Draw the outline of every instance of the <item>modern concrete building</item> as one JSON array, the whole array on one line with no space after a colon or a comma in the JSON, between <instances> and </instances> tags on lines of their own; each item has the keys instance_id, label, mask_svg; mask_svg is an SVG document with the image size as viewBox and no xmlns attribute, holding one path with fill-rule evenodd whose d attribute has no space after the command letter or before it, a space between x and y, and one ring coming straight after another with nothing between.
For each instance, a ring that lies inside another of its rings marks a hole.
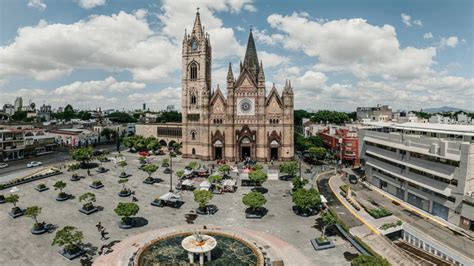
<instances>
[{"instance_id":1,"label":"modern concrete building","mask_svg":"<svg viewBox=\"0 0 474 266\"><path fill-rule=\"evenodd\" d=\"M401 124L377 122L371 122L369 127L359 132L361 158L365 160L366 174L367 180L375 186L405 201L418 208L441 218L464 229L474 231L474 126L419 123L405 123Z\"/></svg>"},{"instance_id":2,"label":"modern concrete building","mask_svg":"<svg viewBox=\"0 0 474 266\"><path fill-rule=\"evenodd\" d=\"M24 131L20 129L2 129L0 132L0 161L9 161L16 160L24 158L25 141L24 140Z\"/></svg>"},{"instance_id":3,"label":"modern concrete building","mask_svg":"<svg viewBox=\"0 0 474 266\"><path fill-rule=\"evenodd\" d=\"M342 164L348 164L354 167L359 167L358 139L358 135L356 129L352 127L346 127L328 126L326 129L319 133L319 135L323 140L327 148L334 153L340 161L342 157Z\"/></svg>"},{"instance_id":4,"label":"modern concrete building","mask_svg":"<svg viewBox=\"0 0 474 266\"><path fill-rule=\"evenodd\" d=\"M182 143L182 123L137 123L135 126L136 131L136 135L147 137L153 137L159 140L160 144L164 147L172 147L173 143Z\"/></svg>"},{"instance_id":5,"label":"modern concrete building","mask_svg":"<svg viewBox=\"0 0 474 266\"><path fill-rule=\"evenodd\" d=\"M376 107L357 107L356 111L357 113L357 120L361 121L364 120L370 119L372 121L387 121L391 120L392 116L392 111L391 106L378 104L377 105Z\"/></svg>"}]
</instances>

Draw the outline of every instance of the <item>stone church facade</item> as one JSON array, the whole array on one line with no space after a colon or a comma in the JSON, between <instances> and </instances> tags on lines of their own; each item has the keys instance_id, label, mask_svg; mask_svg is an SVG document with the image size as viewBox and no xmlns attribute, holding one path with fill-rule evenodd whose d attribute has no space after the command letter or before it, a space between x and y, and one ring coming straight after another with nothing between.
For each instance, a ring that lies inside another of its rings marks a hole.
<instances>
[{"instance_id":1,"label":"stone church facade","mask_svg":"<svg viewBox=\"0 0 474 266\"><path fill-rule=\"evenodd\" d=\"M226 80L226 96L218 86L215 90L211 90L211 75L212 51L209 34L205 33L201 24L199 11L197 12L193 28L190 34L185 33L182 45L182 144L183 158L197 158L205 160L225 159L231 161L239 161L248 157L260 161L281 160L291 160L294 156L294 126L293 109L294 96L290 81L286 81L281 96L274 85L267 95L263 63L259 62L252 32L250 30L244 61L240 63L240 73L234 77L230 62Z\"/></svg>"}]
</instances>

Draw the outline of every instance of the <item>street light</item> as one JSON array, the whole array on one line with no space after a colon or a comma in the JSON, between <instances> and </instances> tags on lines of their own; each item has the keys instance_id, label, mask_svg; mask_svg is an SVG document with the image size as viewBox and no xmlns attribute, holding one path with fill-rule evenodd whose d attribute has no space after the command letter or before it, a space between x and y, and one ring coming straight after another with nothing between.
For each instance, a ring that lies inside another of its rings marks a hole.
<instances>
[{"instance_id":1,"label":"street light","mask_svg":"<svg viewBox=\"0 0 474 266\"><path fill-rule=\"evenodd\" d=\"M173 171L172 164L172 159L171 152L169 153L170 163L170 188L169 192L173 192L172 181L172 175Z\"/></svg>"}]
</instances>

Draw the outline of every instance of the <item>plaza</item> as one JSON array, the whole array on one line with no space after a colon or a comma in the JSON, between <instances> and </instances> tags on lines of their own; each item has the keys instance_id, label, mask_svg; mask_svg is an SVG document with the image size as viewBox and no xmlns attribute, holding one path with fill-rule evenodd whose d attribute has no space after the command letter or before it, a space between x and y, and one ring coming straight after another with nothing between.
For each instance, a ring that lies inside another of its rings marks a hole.
<instances>
[{"instance_id":1,"label":"plaza","mask_svg":"<svg viewBox=\"0 0 474 266\"><path fill-rule=\"evenodd\" d=\"M125 239L154 230L191 224L199 226L214 226L237 227L264 233L278 238L293 246L314 265L324 263L335 265L350 265L350 259L356 256L357 252L349 243L337 236L330 236L337 248L315 252L310 243L311 239L319 236L321 232L314 228L316 217L303 217L295 215L292 211L292 207L290 182L275 180L268 180L262 185L269 190L265 195L268 214L261 219L245 219L245 206L242 202L242 196L251 191L251 187L239 187L235 193L216 194L209 203L217 206L219 210L213 215L198 215L194 212L199 205L194 201L192 192L184 191L179 193L185 203L179 209L154 207L150 204L154 199L167 193L170 189L169 174L163 174L164 168L160 167L151 177L162 179L161 182L150 185L143 183L148 174L138 169L140 165L138 155L124 151L122 153L128 164L125 171L131 175L126 186L135 192L140 209L136 217L139 222L135 228L124 230L119 228L117 224L121 218L113 211L119 202L132 202L132 197L120 198L117 194L123 186L118 183L121 168L115 168L113 162L107 162L102 165L110 170L105 173L97 173L92 169L91 176L87 176L86 170L82 169L75 172L86 177L76 182L69 181L72 173L63 170L62 174L17 186L19 191L15 193L21 197L17 206L24 208L35 205L43 208L38 220L53 225L58 229L68 225L74 226L83 232L86 254L70 262L56 253L62 248L51 245L54 232L37 236L29 233L34 221L25 216L12 220L7 213L13 207L7 203L0 205L0 223L2 244L0 248L0 265L70 265L91 264L98 256L98 249L103 245L108 245L113 251L114 245ZM97 201L93 204L100 210L88 216L78 211L82 205L78 200L79 196L87 192L95 193ZM76 197L59 203L55 199L58 193L52 186L58 179L68 183L63 191ZM191 160L179 157L173 158L173 171L182 170ZM100 221L108 233L108 240L102 241L96 225ZM89 187L93 180L101 180L105 187L96 190ZM40 182L51 188L43 192L36 192L35 188ZM170 158L166 156L151 156L151 163L159 163L165 158ZM173 174L173 189L177 182L177 178ZM4 189L1 194L8 195L10 189ZM213 162L201 162L207 166ZM107 157L114 158L115 152ZM264 172L268 167L264 165Z\"/></svg>"}]
</instances>

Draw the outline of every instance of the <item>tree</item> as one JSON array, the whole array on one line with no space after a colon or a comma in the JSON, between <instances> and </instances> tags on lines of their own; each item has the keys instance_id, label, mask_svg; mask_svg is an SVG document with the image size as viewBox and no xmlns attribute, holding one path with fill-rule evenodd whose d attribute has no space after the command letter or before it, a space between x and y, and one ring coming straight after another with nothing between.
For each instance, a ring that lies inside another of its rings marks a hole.
<instances>
[{"instance_id":1,"label":"tree","mask_svg":"<svg viewBox=\"0 0 474 266\"><path fill-rule=\"evenodd\" d=\"M356 266L390 266L391 264L384 258L378 255L377 256L365 255L358 255L358 257L357 257L351 261L351 265Z\"/></svg>"},{"instance_id":2,"label":"tree","mask_svg":"<svg viewBox=\"0 0 474 266\"><path fill-rule=\"evenodd\" d=\"M147 164L141 169L145 172L149 174L147 175L149 175L147 179L151 179L151 177L152 173L156 172L159 168L156 164Z\"/></svg>"},{"instance_id":3,"label":"tree","mask_svg":"<svg viewBox=\"0 0 474 266\"><path fill-rule=\"evenodd\" d=\"M58 181L52 186L56 189L54 190L58 190L60 191L59 195L64 195L63 191L62 191L67 185L66 183L60 180L61 181Z\"/></svg>"},{"instance_id":4,"label":"tree","mask_svg":"<svg viewBox=\"0 0 474 266\"><path fill-rule=\"evenodd\" d=\"M348 115L346 113L342 112L332 111L326 110L322 110L317 112L312 115L311 120L313 122L321 123L342 124L345 122L350 120Z\"/></svg>"},{"instance_id":5,"label":"tree","mask_svg":"<svg viewBox=\"0 0 474 266\"><path fill-rule=\"evenodd\" d=\"M228 175L230 171L230 169L231 169L229 165L225 164L223 164L219 166L218 170L225 175Z\"/></svg>"},{"instance_id":6,"label":"tree","mask_svg":"<svg viewBox=\"0 0 474 266\"><path fill-rule=\"evenodd\" d=\"M198 163L195 161L191 161L191 163L190 161L186 167L187 169L194 170L196 167L197 169ZM164 159L163 162L164 164Z\"/></svg>"},{"instance_id":7,"label":"tree","mask_svg":"<svg viewBox=\"0 0 474 266\"><path fill-rule=\"evenodd\" d=\"M325 235L326 229L330 226L334 225L336 223L336 219L329 211L325 211L322 215L320 220L321 224L322 233L320 239L322 239L322 240L326 238Z\"/></svg>"},{"instance_id":8,"label":"tree","mask_svg":"<svg viewBox=\"0 0 474 266\"><path fill-rule=\"evenodd\" d=\"M92 160L93 152L93 148L91 147L84 147L80 148L77 148L72 150L71 153L72 158L77 161L81 163L82 166L85 166L83 165L91 160Z\"/></svg>"},{"instance_id":9,"label":"tree","mask_svg":"<svg viewBox=\"0 0 474 266\"><path fill-rule=\"evenodd\" d=\"M297 190L292 194L292 201L299 209L304 210L308 210L316 208L321 202L321 200L319 192L314 189L310 189L308 190L301 188Z\"/></svg>"},{"instance_id":10,"label":"tree","mask_svg":"<svg viewBox=\"0 0 474 266\"><path fill-rule=\"evenodd\" d=\"M182 114L176 111L161 111L161 116L156 120L161 123L175 122L179 122L179 124L182 120Z\"/></svg>"},{"instance_id":11,"label":"tree","mask_svg":"<svg viewBox=\"0 0 474 266\"><path fill-rule=\"evenodd\" d=\"M209 201L213 198L213 194L210 191L206 190L196 190L192 193L194 193L194 200L199 204L199 208L202 209L204 209L207 205Z\"/></svg>"},{"instance_id":12,"label":"tree","mask_svg":"<svg viewBox=\"0 0 474 266\"><path fill-rule=\"evenodd\" d=\"M12 120L15 121L27 121L27 112L25 111L16 111L11 117Z\"/></svg>"},{"instance_id":13,"label":"tree","mask_svg":"<svg viewBox=\"0 0 474 266\"><path fill-rule=\"evenodd\" d=\"M101 131L100 135L106 138L107 141L110 142L115 131L109 128L105 128Z\"/></svg>"},{"instance_id":14,"label":"tree","mask_svg":"<svg viewBox=\"0 0 474 266\"><path fill-rule=\"evenodd\" d=\"M66 105L63 112L62 113L62 119L69 121L75 117L75 112L73 108L69 103L68 105Z\"/></svg>"},{"instance_id":15,"label":"tree","mask_svg":"<svg viewBox=\"0 0 474 266\"><path fill-rule=\"evenodd\" d=\"M300 178L294 178L292 179L293 191L297 191L299 189L304 188L304 187L308 182L308 180Z\"/></svg>"},{"instance_id":16,"label":"tree","mask_svg":"<svg viewBox=\"0 0 474 266\"><path fill-rule=\"evenodd\" d=\"M75 252L79 249L82 244L83 237L83 233L82 232L77 230L76 227L70 226L66 226L61 229L57 231L52 243L52 245L64 246L64 248L63 248L65 252L70 254Z\"/></svg>"},{"instance_id":17,"label":"tree","mask_svg":"<svg viewBox=\"0 0 474 266\"><path fill-rule=\"evenodd\" d=\"M317 135L315 136L311 136L307 138L307 140L312 146L319 147L324 147L325 145L324 141L321 136Z\"/></svg>"},{"instance_id":18,"label":"tree","mask_svg":"<svg viewBox=\"0 0 474 266\"><path fill-rule=\"evenodd\" d=\"M42 208L37 206L30 206L32 207L28 207L25 212L24 215L31 218L35 221L34 228L40 228L43 226L41 222L40 224L37 219L42 210Z\"/></svg>"},{"instance_id":19,"label":"tree","mask_svg":"<svg viewBox=\"0 0 474 266\"><path fill-rule=\"evenodd\" d=\"M72 171L73 172L73 176L77 176L78 175L74 172L80 168L79 164L71 164L70 166L69 164L68 171Z\"/></svg>"},{"instance_id":20,"label":"tree","mask_svg":"<svg viewBox=\"0 0 474 266\"><path fill-rule=\"evenodd\" d=\"M280 172L286 173L292 177L294 177L299 170L299 167L298 162L294 161L289 161L291 162L285 162L280 165Z\"/></svg>"},{"instance_id":21,"label":"tree","mask_svg":"<svg viewBox=\"0 0 474 266\"><path fill-rule=\"evenodd\" d=\"M96 202L96 198L95 194L91 193L92 192L88 192L86 193L85 193L79 197L79 202L84 202L83 209L87 209L86 210L93 208L93 203Z\"/></svg>"},{"instance_id":22,"label":"tree","mask_svg":"<svg viewBox=\"0 0 474 266\"><path fill-rule=\"evenodd\" d=\"M122 178L124 179L119 179L118 183L121 184L122 184L122 191L126 191L126 187L125 186L128 181L129 181L128 178Z\"/></svg>"},{"instance_id":23,"label":"tree","mask_svg":"<svg viewBox=\"0 0 474 266\"><path fill-rule=\"evenodd\" d=\"M122 140L123 144L128 148L130 149L134 147L134 140L136 140L132 137L124 137Z\"/></svg>"},{"instance_id":24,"label":"tree","mask_svg":"<svg viewBox=\"0 0 474 266\"><path fill-rule=\"evenodd\" d=\"M213 175L208 177L208 181L213 184L216 183L220 182L221 181L223 177L219 175Z\"/></svg>"},{"instance_id":25,"label":"tree","mask_svg":"<svg viewBox=\"0 0 474 266\"><path fill-rule=\"evenodd\" d=\"M254 170L259 171L263 170L263 165L257 163L257 165L256 163L253 167ZM230 170L230 167L229 168Z\"/></svg>"},{"instance_id":26,"label":"tree","mask_svg":"<svg viewBox=\"0 0 474 266\"><path fill-rule=\"evenodd\" d=\"M137 204L133 203L126 203L120 202L114 210L116 214L122 217L122 224L129 224L130 220L129 219L130 216L132 216L136 215L139 211L139 207Z\"/></svg>"},{"instance_id":27,"label":"tree","mask_svg":"<svg viewBox=\"0 0 474 266\"><path fill-rule=\"evenodd\" d=\"M161 149L161 144L155 139L151 140L147 145L147 149L149 150L152 150L154 152L157 150Z\"/></svg>"},{"instance_id":28,"label":"tree","mask_svg":"<svg viewBox=\"0 0 474 266\"><path fill-rule=\"evenodd\" d=\"M305 118L309 119L311 117L311 113L310 113L305 110L294 110L294 124L301 127L303 118Z\"/></svg>"},{"instance_id":29,"label":"tree","mask_svg":"<svg viewBox=\"0 0 474 266\"><path fill-rule=\"evenodd\" d=\"M259 192L251 192L246 194L245 194L243 198L242 199L243 204L251 208L252 212L254 212L258 209L265 205L267 201L263 194Z\"/></svg>"},{"instance_id":30,"label":"tree","mask_svg":"<svg viewBox=\"0 0 474 266\"><path fill-rule=\"evenodd\" d=\"M179 179L180 178L184 175L184 171L183 170L180 170L176 171L176 175Z\"/></svg>"},{"instance_id":31,"label":"tree","mask_svg":"<svg viewBox=\"0 0 474 266\"><path fill-rule=\"evenodd\" d=\"M127 162L124 160L122 160L118 162L117 165L122 168L121 176L122 175L126 175L125 168L127 166Z\"/></svg>"},{"instance_id":32,"label":"tree","mask_svg":"<svg viewBox=\"0 0 474 266\"><path fill-rule=\"evenodd\" d=\"M260 185L267 180L267 174L264 172L260 170L256 170L258 171L254 171L250 172L249 177L250 181L251 180L253 184L254 182L255 187L257 187L257 185Z\"/></svg>"},{"instance_id":33,"label":"tree","mask_svg":"<svg viewBox=\"0 0 474 266\"><path fill-rule=\"evenodd\" d=\"M168 158L164 158L162 161L162 167L169 167L169 159Z\"/></svg>"},{"instance_id":34,"label":"tree","mask_svg":"<svg viewBox=\"0 0 474 266\"><path fill-rule=\"evenodd\" d=\"M108 115L109 120L116 123L133 123L137 122L137 120L127 113L123 112L115 112Z\"/></svg>"},{"instance_id":35,"label":"tree","mask_svg":"<svg viewBox=\"0 0 474 266\"><path fill-rule=\"evenodd\" d=\"M15 205L19 202L19 195L17 194L11 194L5 198L5 201L9 203L12 203L14 207L13 209L16 210L20 209Z\"/></svg>"},{"instance_id":36,"label":"tree","mask_svg":"<svg viewBox=\"0 0 474 266\"><path fill-rule=\"evenodd\" d=\"M310 147L308 151L312 159L317 161L323 159L325 159L324 158L326 154L326 149L322 147Z\"/></svg>"}]
</instances>

